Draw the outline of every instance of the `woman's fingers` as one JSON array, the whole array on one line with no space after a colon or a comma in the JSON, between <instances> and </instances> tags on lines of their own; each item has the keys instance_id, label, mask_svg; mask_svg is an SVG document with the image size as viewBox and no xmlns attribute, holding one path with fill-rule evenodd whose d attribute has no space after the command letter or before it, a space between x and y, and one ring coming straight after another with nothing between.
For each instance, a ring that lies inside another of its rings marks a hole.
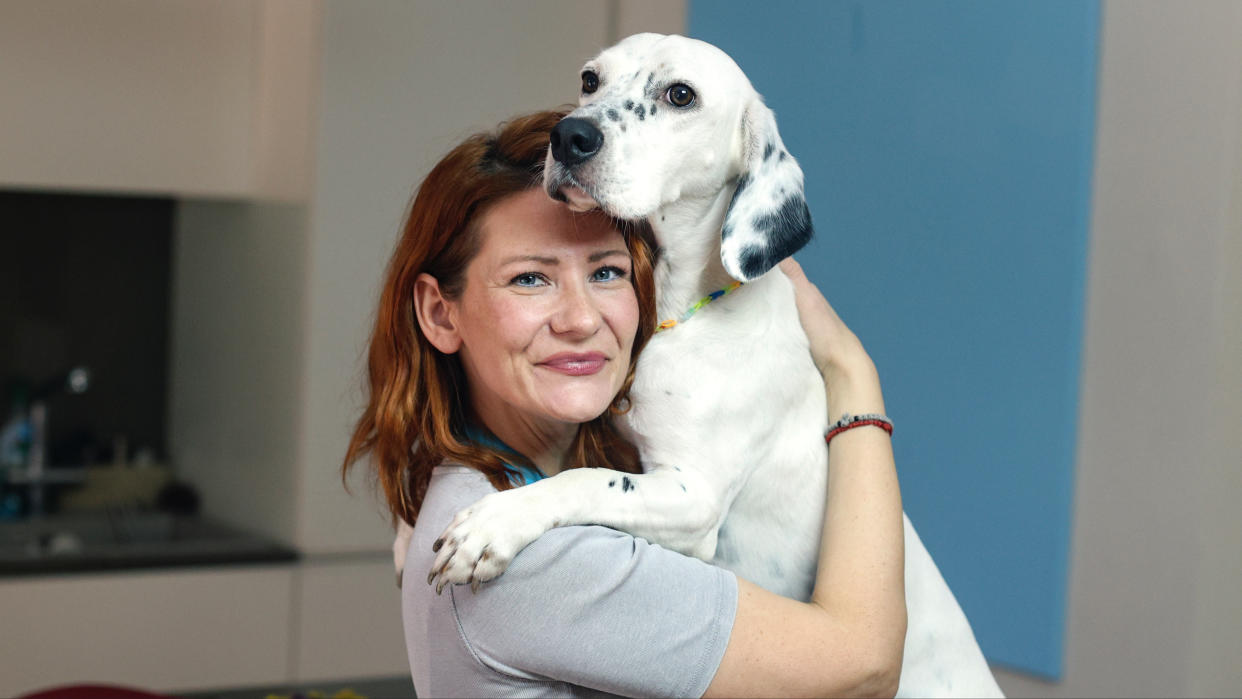
<instances>
[{"instance_id":1,"label":"woman's fingers","mask_svg":"<svg viewBox=\"0 0 1242 699\"><path fill-rule=\"evenodd\" d=\"M808 338L812 355L816 364L825 375L832 369L869 359L859 340L841 319L820 291L807 277L801 266L791 256L780 263L780 268L793 284L800 321Z\"/></svg>"}]
</instances>

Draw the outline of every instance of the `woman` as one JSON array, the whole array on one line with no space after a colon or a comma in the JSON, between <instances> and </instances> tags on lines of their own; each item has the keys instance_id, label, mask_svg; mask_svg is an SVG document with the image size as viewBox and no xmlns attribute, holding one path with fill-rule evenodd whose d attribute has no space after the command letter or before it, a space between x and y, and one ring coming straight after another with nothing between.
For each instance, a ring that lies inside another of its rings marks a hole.
<instances>
[{"instance_id":1,"label":"woman","mask_svg":"<svg viewBox=\"0 0 1242 699\"><path fill-rule=\"evenodd\" d=\"M369 452L394 516L415 524L406 580L425 576L433 558L431 544L457 511L489 493L585 464L638 472L635 453L610 427L610 414L624 410L637 353L655 326L651 254L639 231L627 233L600 213L576 214L545 196L538 184L549 131L564 114L549 112L524 117L468 140L439 162L420 188L386 277L370 354L370 399L346 455L345 470ZM556 695L603 692L628 695L890 695L896 691L905 629L901 507L888 435L870 427L842 432L830 442L828 507L817 584L810 604L781 598L713 566L603 527L563 527L547 532L516 557L504 575L476 590L451 587L442 595L422 584L403 585L405 628L415 686L419 696ZM884 412L878 377L865 350L791 260L782 266L796 284L801 319L825 382L831 414Z\"/></svg>"}]
</instances>

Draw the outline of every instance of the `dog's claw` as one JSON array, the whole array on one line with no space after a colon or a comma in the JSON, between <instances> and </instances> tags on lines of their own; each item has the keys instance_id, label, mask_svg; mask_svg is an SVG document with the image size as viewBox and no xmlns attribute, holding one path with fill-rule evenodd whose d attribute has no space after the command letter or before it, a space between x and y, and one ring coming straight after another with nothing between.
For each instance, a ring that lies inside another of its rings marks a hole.
<instances>
[{"instance_id":1,"label":"dog's claw","mask_svg":"<svg viewBox=\"0 0 1242 699\"><path fill-rule=\"evenodd\" d=\"M471 585L472 593L477 593L479 589L480 585L480 580L472 580Z\"/></svg>"},{"instance_id":2,"label":"dog's claw","mask_svg":"<svg viewBox=\"0 0 1242 699\"><path fill-rule=\"evenodd\" d=\"M432 552L438 552L441 548L444 542L444 538L439 538L433 543L432 548Z\"/></svg>"},{"instance_id":3,"label":"dog's claw","mask_svg":"<svg viewBox=\"0 0 1242 699\"><path fill-rule=\"evenodd\" d=\"M429 573L427 577L427 584L430 585L433 581L436 575L436 571L432 569Z\"/></svg>"}]
</instances>

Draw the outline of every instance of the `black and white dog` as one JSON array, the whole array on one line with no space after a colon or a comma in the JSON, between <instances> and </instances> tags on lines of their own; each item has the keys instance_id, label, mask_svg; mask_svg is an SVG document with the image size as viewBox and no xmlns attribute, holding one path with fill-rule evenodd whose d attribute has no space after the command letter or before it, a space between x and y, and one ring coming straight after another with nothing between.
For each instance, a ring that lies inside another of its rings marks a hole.
<instances>
[{"instance_id":1,"label":"black and white dog","mask_svg":"<svg viewBox=\"0 0 1242 699\"><path fill-rule=\"evenodd\" d=\"M656 276L659 318L680 318L697 300L738 280L747 285L701 309L693 318L654 338L642 352L624 425L641 454L645 474L631 477L595 468L573 469L521 488L492 494L458 514L446 531L433 570L442 582L484 581L501 574L516 553L551 526L603 524L714 563L781 595L807 600L813 585L825 504L827 412L822 380L811 359L789 280L773 266L808 243L812 232L800 167L783 146L773 114L736 64L717 47L684 37L642 34L627 38L584 65L581 104L553 132L543 181L549 194L583 210L599 206L616 218L649 220L660 247ZM899 696L1001 696L964 614L907 518L905 532L908 628ZM403 528L395 548L400 572L409 531Z\"/></svg>"}]
</instances>

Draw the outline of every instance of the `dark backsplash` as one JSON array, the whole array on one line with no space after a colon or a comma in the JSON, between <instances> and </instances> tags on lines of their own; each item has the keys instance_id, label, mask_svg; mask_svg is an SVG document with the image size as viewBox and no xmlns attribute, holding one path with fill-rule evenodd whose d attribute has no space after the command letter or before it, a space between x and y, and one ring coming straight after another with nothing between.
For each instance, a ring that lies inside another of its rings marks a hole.
<instances>
[{"instance_id":1,"label":"dark backsplash","mask_svg":"<svg viewBox=\"0 0 1242 699\"><path fill-rule=\"evenodd\" d=\"M56 194L0 191L0 384L5 390L0 408L0 422L8 418L15 383L41 383L79 364L91 370L91 387L84 395L57 395L48 400L50 419L49 460L52 465L81 465L86 451L99 459L110 458L113 436L125 434L131 452L146 446L159 458L165 455L170 312L171 244L175 202L171 199Z\"/></svg>"}]
</instances>

